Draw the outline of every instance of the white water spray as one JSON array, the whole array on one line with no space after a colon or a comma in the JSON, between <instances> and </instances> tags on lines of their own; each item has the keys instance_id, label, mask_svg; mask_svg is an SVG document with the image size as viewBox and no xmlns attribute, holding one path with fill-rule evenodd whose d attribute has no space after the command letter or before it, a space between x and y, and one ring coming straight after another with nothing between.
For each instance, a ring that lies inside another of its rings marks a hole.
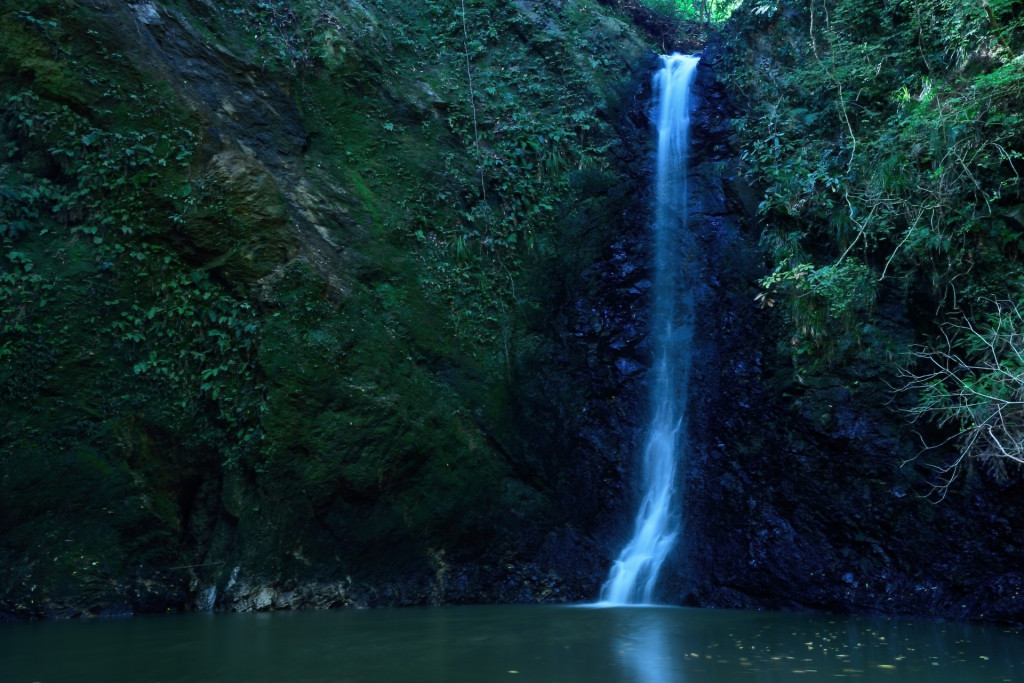
<instances>
[{"instance_id":1,"label":"white water spray","mask_svg":"<svg viewBox=\"0 0 1024 683\"><path fill-rule=\"evenodd\" d=\"M652 372L651 404L653 416L648 428L643 461L644 496L636 518L633 536L614 563L607 582L602 586L600 601L606 604L650 604L660 567L677 541L681 525L675 494L677 452L684 451L685 411L689 370L689 352L693 331L692 292L679 278L689 241L687 230L687 165L690 99L690 90L699 58L675 54L661 57L663 66L655 75L653 84L657 95L657 147L655 233L655 266L653 290L652 328L655 334L655 362Z\"/></svg>"}]
</instances>

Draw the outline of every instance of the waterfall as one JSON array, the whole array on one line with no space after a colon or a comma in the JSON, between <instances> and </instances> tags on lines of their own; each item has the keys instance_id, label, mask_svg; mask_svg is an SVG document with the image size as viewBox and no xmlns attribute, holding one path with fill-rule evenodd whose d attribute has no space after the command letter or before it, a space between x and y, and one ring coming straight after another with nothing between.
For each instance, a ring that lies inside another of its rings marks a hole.
<instances>
[{"instance_id":1,"label":"waterfall","mask_svg":"<svg viewBox=\"0 0 1024 683\"><path fill-rule=\"evenodd\" d=\"M647 604L651 602L659 570L681 532L681 521L675 494L677 454L685 450L686 403L690 347L693 331L693 295L681 276L690 240L687 229L687 167L690 91L699 57L674 54L661 57L663 67L655 74L653 84L656 95L657 153L655 210L654 214L655 258L651 323L654 336L654 364L651 370L651 421L648 426L643 460L644 496L637 514L632 538L618 556L601 591L601 602L608 604Z\"/></svg>"}]
</instances>

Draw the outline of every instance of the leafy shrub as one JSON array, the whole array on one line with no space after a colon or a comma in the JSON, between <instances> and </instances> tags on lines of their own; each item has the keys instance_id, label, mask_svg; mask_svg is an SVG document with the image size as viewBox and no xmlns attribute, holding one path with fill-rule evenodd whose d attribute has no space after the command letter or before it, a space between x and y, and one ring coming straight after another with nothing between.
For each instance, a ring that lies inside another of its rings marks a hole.
<instances>
[{"instance_id":1,"label":"leafy shrub","mask_svg":"<svg viewBox=\"0 0 1024 683\"><path fill-rule=\"evenodd\" d=\"M988 425L982 415L1007 415L1004 399L1016 392L1014 374L994 371L1015 362L1015 346L1004 335L1014 316L967 318L961 311L986 311L993 301L1018 301L1021 281L1022 191L1024 132L1019 113L1024 105L1024 66L1018 56L1024 43L1024 20L1010 2L956 3L946 0L882 2L878 0L816 0L810 3L750 1L732 16L730 81L747 109L738 126L747 178L763 191L759 209L768 274L757 303L781 315L786 328L779 342L801 371L817 371L837 363L866 359L885 373L896 373L891 354L866 343L880 321L872 303L883 299L901 302L920 342L914 356L945 368L939 381L925 381L912 373L903 377L911 388L925 393L918 418L932 417L939 427L961 424L973 440L961 452L989 460L1007 455L970 425ZM959 403L967 367L977 367L979 351L988 349L993 367L983 373L989 405L976 393L970 405ZM993 335L1004 340L981 349L977 344ZM943 322L951 316L964 321L951 327Z\"/></svg>"}]
</instances>

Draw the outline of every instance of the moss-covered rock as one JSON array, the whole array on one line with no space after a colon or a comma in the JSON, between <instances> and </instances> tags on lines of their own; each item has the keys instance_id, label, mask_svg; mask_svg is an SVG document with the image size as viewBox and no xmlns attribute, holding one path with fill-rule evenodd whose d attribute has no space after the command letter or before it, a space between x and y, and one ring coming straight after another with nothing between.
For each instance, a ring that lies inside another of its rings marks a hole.
<instances>
[{"instance_id":1,"label":"moss-covered rock","mask_svg":"<svg viewBox=\"0 0 1024 683\"><path fill-rule=\"evenodd\" d=\"M587 504L607 511L620 488L589 496L624 456L625 415L612 434L591 441L604 396L636 393L636 377L622 385L604 332L577 338L578 299L591 288L621 228L618 216L633 207L644 154L623 153L619 139L642 123L624 118L637 78L645 79L646 40L612 9L584 0L554 4L452 3L302 3L290 8L196 1L138 3L2 2L4 121L0 365L5 410L0 421L0 560L14 569L0 591L0 612L29 617L212 606L242 609L493 600L562 600L590 596L607 560ZM587 44L602 46L599 59L583 53ZM579 386L582 397L560 405Z\"/></svg>"},{"instance_id":2,"label":"moss-covered rock","mask_svg":"<svg viewBox=\"0 0 1024 683\"><path fill-rule=\"evenodd\" d=\"M271 273L286 261L289 246L292 240L284 198L277 182L255 156L238 150L230 149L216 153L204 167L200 184L206 191L187 220L182 222L181 229L190 248L196 251L196 258L205 259L204 268L217 268L228 281L250 285Z\"/></svg>"}]
</instances>

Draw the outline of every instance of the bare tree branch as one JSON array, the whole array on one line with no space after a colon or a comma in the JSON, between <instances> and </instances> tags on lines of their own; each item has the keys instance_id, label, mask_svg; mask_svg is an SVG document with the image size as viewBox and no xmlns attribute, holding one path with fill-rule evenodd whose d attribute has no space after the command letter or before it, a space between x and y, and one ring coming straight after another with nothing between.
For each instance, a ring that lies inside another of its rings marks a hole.
<instances>
[{"instance_id":1,"label":"bare tree branch","mask_svg":"<svg viewBox=\"0 0 1024 683\"><path fill-rule=\"evenodd\" d=\"M995 312L979 321L964 317L963 322L945 325L938 347L915 347L911 353L911 362L899 372L905 384L899 389L917 396L917 404L904 410L915 420L928 420L940 427L956 426L958 432L938 443L924 445L927 452L955 444L958 454L950 464L929 466L940 476L935 492L943 498L951 482L972 462L980 462L1003 474L1007 463L1024 464L1024 315L1016 302L992 301Z\"/></svg>"}]
</instances>

